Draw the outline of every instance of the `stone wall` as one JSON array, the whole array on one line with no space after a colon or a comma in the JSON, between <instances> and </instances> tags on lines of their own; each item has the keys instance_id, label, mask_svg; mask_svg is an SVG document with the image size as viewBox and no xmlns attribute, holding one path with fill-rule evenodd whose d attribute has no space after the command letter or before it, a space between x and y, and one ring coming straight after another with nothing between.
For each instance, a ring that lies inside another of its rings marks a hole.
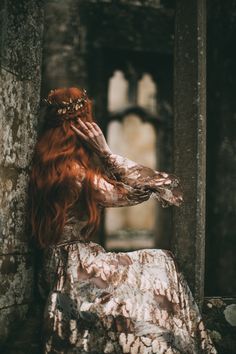
<instances>
[{"instance_id":1,"label":"stone wall","mask_svg":"<svg viewBox=\"0 0 236 354\"><path fill-rule=\"evenodd\" d=\"M205 298L203 306L203 317L206 324L207 328L219 354L235 354L236 350L236 303L235 298L227 298L216 297L212 298Z\"/></svg>"},{"instance_id":2,"label":"stone wall","mask_svg":"<svg viewBox=\"0 0 236 354\"><path fill-rule=\"evenodd\" d=\"M219 0L208 0L208 45L207 60L208 66L207 115L208 119L207 130L207 189L206 262L206 296L220 296L235 297L236 293L236 222L235 212L236 206L236 104L235 96L236 88L236 49L234 45L236 36L236 4L234 0L225 1Z\"/></svg>"},{"instance_id":3,"label":"stone wall","mask_svg":"<svg viewBox=\"0 0 236 354\"><path fill-rule=\"evenodd\" d=\"M47 96L48 92L52 89L60 87L77 86L87 87L87 74L86 61L83 56L86 56L86 29L80 24L80 13L78 8L81 1L73 0L48 0L45 4L45 19L43 49L42 83L41 93L43 97Z\"/></svg>"},{"instance_id":4,"label":"stone wall","mask_svg":"<svg viewBox=\"0 0 236 354\"><path fill-rule=\"evenodd\" d=\"M22 0L18 2L11 0L1 2L1 29L0 34L1 38L0 105L0 236L0 347L25 317L33 300L33 262L32 251L29 247L26 220L28 174L31 157L36 138L38 109L40 93L41 61L41 46L43 26L43 1L31 0Z\"/></svg>"}]
</instances>

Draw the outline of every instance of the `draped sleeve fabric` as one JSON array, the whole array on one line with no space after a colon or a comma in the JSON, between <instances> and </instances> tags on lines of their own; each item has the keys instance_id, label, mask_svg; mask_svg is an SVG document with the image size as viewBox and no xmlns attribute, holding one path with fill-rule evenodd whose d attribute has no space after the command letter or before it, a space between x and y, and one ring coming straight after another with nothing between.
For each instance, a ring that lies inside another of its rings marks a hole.
<instances>
[{"instance_id":1,"label":"draped sleeve fabric","mask_svg":"<svg viewBox=\"0 0 236 354\"><path fill-rule=\"evenodd\" d=\"M97 172L94 172L93 175L92 187L93 191L93 196L99 207L119 207L136 205L145 201L149 199L152 192L144 188L136 188L136 187L117 180L116 179L112 179L107 176ZM82 190L85 177L87 172L83 167L78 165L73 167L77 169L77 177L78 187Z\"/></svg>"},{"instance_id":2,"label":"draped sleeve fabric","mask_svg":"<svg viewBox=\"0 0 236 354\"><path fill-rule=\"evenodd\" d=\"M109 177L131 187L135 190L145 190L149 193L151 197L159 201L163 207L171 205L180 206L183 200L182 191L179 179L175 175L164 172L157 171L137 163L129 159L113 153L107 153L102 156L101 160Z\"/></svg>"},{"instance_id":3,"label":"draped sleeve fabric","mask_svg":"<svg viewBox=\"0 0 236 354\"><path fill-rule=\"evenodd\" d=\"M94 193L94 197L100 207L117 207L130 206L138 204L144 202L150 198L151 192L142 188L135 188L135 187L125 183L107 179L103 176L95 173L94 178L93 188Z\"/></svg>"}]
</instances>

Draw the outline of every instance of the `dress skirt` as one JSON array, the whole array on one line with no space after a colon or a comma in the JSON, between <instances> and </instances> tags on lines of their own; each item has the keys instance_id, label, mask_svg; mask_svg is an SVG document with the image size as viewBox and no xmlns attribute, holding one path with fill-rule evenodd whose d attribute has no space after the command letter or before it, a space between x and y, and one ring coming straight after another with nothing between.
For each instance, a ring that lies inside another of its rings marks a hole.
<instances>
[{"instance_id":1,"label":"dress skirt","mask_svg":"<svg viewBox=\"0 0 236 354\"><path fill-rule=\"evenodd\" d=\"M217 353L205 328L197 306L182 274L178 271L175 260L169 251L158 249L144 249L131 252L106 252L104 248L93 242L86 242L76 241L62 244L48 249L45 255L45 265L43 269L44 282L40 289L45 291L48 286L48 291L44 314L43 338L44 342L43 354L88 354L116 353L147 354L155 353L162 354L182 353L180 354Z\"/></svg>"}]
</instances>

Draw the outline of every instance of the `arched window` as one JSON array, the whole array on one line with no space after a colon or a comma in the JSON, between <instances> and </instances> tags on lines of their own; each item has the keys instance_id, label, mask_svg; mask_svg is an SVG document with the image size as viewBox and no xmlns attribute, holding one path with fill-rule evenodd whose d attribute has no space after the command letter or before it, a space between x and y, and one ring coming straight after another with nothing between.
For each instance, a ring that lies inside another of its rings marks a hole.
<instances>
[{"instance_id":1,"label":"arched window","mask_svg":"<svg viewBox=\"0 0 236 354\"><path fill-rule=\"evenodd\" d=\"M109 80L108 103L108 110L109 112L113 112L118 110L123 109L128 106L128 92L129 84L124 75L122 71L118 70L117 69L114 73L113 77Z\"/></svg>"},{"instance_id":2,"label":"arched window","mask_svg":"<svg viewBox=\"0 0 236 354\"><path fill-rule=\"evenodd\" d=\"M138 105L142 107L148 111L149 112L155 115L157 114L157 98L156 100L157 94L157 87L150 74L146 73L142 74L142 78L138 81L137 100Z\"/></svg>"},{"instance_id":3,"label":"arched window","mask_svg":"<svg viewBox=\"0 0 236 354\"><path fill-rule=\"evenodd\" d=\"M108 107L112 117L107 129L107 137L108 143L113 152L129 158L141 164L145 165L154 169L158 169L157 138L155 122L155 117L157 113L156 85L149 74L144 73L139 81L136 82L137 88L136 106L131 102L129 93L130 87L122 71L116 70L109 82L108 99ZM107 249L116 250L129 250L141 248L155 247L155 241L157 224L156 220L158 212L157 202L150 200L136 206L120 208L108 208L105 212L105 232L106 236L105 243Z\"/></svg>"}]
</instances>

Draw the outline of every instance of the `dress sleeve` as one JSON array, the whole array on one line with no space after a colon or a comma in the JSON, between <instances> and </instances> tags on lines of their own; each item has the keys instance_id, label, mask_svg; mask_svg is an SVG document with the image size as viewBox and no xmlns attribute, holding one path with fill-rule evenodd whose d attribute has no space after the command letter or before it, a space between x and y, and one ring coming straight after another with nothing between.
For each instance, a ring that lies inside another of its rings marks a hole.
<instances>
[{"instance_id":1,"label":"dress sleeve","mask_svg":"<svg viewBox=\"0 0 236 354\"><path fill-rule=\"evenodd\" d=\"M101 207L117 207L130 206L138 204L144 202L150 198L151 192L143 188L136 188L130 185L114 180L110 180L106 178L101 175L95 174L93 184L94 191L94 195L97 202Z\"/></svg>"},{"instance_id":2,"label":"dress sleeve","mask_svg":"<svg viewBox=\"0 0 236 354\"><path fill-rule=\"evenodd\" d=\"M93 195L97 203L101 207L117 207L130 206L138 204L144 202L150 198L151 192L143 188L138 188L110 178L103 174L94 172L93 175L92 185L93 191ZM77 183L80 190L82 190L85 177L87 172L83 167L74 164L73 168L76 174L77 178Z\"/></svg>"},{"instance_id":3,"label":"dress sleeve","mask_svg":"<svg viewBox=\"0 0 236 354\"><path fill-rule=\"evenodd\" d=\"M179 180L175 175L162 172L156 171L150 168L137 163L129 159L113 153L108 153L101 158L104 168L108 176L113 179L133 188L135 190L145 190L150 193L150 197L155 199L159 201L163 207L171 205L180 206L183 200L182 193Z\"/></svg>"}]
</instances>

